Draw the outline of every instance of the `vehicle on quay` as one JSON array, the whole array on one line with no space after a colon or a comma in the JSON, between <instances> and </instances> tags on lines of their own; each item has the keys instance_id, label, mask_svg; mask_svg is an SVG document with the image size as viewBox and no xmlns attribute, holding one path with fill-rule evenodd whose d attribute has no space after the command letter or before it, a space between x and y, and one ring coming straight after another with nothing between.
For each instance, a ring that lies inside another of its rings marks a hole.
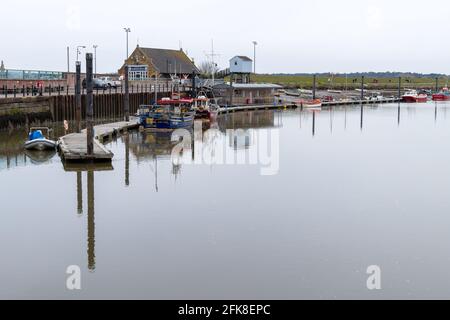
<instances>
[{"instance_id":1,"label":"vehicle on quay","mask_svg":"<svg viewBox=\"0 0 450 320\"><path fill-rule=\"evenodd\" d=\"M100 78L94 78L93 81L93 89L98 89L105 90L109 88L108 84ZM87 83L85 78L82 82L82 86L84 90L85 89L87 88Z\"/></svg>"},{"instance_id":2,"label":"vehicle on quay","mask_svg":"<svg viewBox=\"0 0 450 320\"><path fill-rule=\"evenodd\" d=\"M111 77L100 77L99 79L105 84L107 88L116 88L121 87L122 83L121 81L117 80L115 80Z\"/></svg>"}]
</instances>

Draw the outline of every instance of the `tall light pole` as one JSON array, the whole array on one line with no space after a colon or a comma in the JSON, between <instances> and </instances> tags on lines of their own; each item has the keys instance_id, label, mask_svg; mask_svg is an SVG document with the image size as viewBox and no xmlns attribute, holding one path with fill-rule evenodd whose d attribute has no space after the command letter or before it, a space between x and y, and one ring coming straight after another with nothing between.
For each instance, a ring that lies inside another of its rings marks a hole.
<instances>
[{"instance_id":1,"label":"tall light pole","mask_svg":"<svg viewBox=\"0 0 450 320\"><path fill-rule=\"evenodd\" d=\"M259 44L255 41L253 41L254 49L254 74L256 74L256 46Z\"/></svg>"},{"instance_id":2,"label":"tall light pole","mask_svg":"<svg viewBox=\"0 0 450 320\"><path fill-rule=\"evenodd\" d=\"M76 49L77 53L77 60L75 61L79 61L79 56L81 53L80 49L86 49L86 46L77 46L77 51Z\"/></svg>"},{"instance_id":3,"label":"tall light pole","mask_svg":"<svg viewBox=\"0 0 450 320\"><path fill-rule=\"evenodd\" d=\"M131 29L129 28L124 28L124 30L126 33L126 59L128 59L129 55L129 34L131 31Z\"/></svg>"},{"instance_id":4,"label":"tall light pole","mask_svg":"<svg viewBox=\"0 0 450 320\"><path fill-rule=\"evenodd\" d=\"M97 51L98 45L93 45L94 51L94 78L98 77L97 76Z\"/></svg>"}]
</instances>

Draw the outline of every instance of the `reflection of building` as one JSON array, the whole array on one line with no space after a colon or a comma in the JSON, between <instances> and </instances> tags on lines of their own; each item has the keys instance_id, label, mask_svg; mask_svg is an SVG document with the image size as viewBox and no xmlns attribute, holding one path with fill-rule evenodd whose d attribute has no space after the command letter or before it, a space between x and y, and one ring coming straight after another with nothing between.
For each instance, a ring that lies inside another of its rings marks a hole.
<instances>
[{"instance_id":1,"label":"reflection of building","mask_svg":"<svg viewBox=\"0 0 450 320\"><path fill-rule=\"evenodd\" d=\"M234 134L229 136L229 146L235 150L237 150L248 149L251 145L252 147L252 132L249 130L237 130L232 133Z\"/></svg>"},{"instance_id":2,"label":"reflection of building","mask_svg":"<svg viewBox=\"0 0 450 320\"><path fill-rule=\"evenodd\" d=\"M125 72L125 64L128 64L129 68L129 79L134 81L145 80L156 77L167 79L171 79L172 76L177 75L181 78L190 78L193 72L199 73L199 71L191 59L187 56L183 50L158 49L152 48L145 48L137 46L137 47L119 71L119 74L123 76Z\"/></svg>"},{"instance_id":3,"label":"reflection of building","mask_svg":"<svg viewBox=\"0 0 450 320\"><path fill-rule=\"evenodd\" d=\"M144 132L140 133L130 135L131 138L129 143L131 152L134 154L138 161L148 159L154 159L155 157L166 160L171 158L172 150L175 145L171 140L172 133L168 132L154 133L149 133Z\"/></svg>"},{"instance_id":4,"label":"reflection of building","mask_svg":"<svg viewBox=\"0 0 450 320\"><path fill-rule=\"evenodd\" d=\"M23 131L19 132L15 131L9 135L7 132L0 132L0 170L8 169L14 167L26 166L28 160L26 156L23 151L23 142L27 138Z\"/></svg>"},{"instance_id":5,"label":"reflection of building","mask_svg":"<svg viewBox=\"0 0 450 320\"><path fill-rule=\"evenodd\" d=\"M223 132L228 129L253 129L270 128L274 128L281 125L276 122L275 112L267 110L268 111L255 111L249 112L233 113L223 116L218 119L219 128Z\"/></svg>"}]
</instances>

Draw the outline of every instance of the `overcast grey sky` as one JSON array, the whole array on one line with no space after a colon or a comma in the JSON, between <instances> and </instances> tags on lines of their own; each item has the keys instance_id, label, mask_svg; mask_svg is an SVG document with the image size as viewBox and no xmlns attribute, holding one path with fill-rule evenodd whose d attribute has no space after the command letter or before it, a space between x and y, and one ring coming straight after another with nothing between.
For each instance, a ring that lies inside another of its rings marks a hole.
<instances>
[{"instance_id":1,"label":"overcast grey sky","mask_svg":"<svg viewBox=\"0 0 450 320\"><path fill-rule=\"evenodd\" d=\"M94 44L98 45L98 72L117 71L125 57L126 49L123 27L128 26L133 30L130 36L130 52L138 42L142 46L178 49L181 40L183 49L198 62L206 59L205 52L211 51L211 38L215 41L216 52L222 54L217 59L221 67L226 67L229 59L235 55L253 56L253 40L258 41L257 58L257 72L264 73L386 71L405 71L450 73L450 43L447 39L450 26L450 2L442 0L421 1L417 0L320 0L257 0L132 0L124 1L68 0L8 0L7 10L2 12L0 27L2 34L0 57L8 68L24 68L66 71L66 47L70 45L73 65L76 45L85 45L91 49Z\"/></svg>"}]
</instances>

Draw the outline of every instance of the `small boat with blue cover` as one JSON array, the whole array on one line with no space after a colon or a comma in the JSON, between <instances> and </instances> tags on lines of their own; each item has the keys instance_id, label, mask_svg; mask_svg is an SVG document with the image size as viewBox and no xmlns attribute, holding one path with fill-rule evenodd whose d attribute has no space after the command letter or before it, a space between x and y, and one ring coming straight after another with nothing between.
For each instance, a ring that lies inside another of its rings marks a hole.
<instances>
[{"instance_id":1,"label":"small boat with blue cover","mask_svg":"<svg viewBox=\"0 0 450 320\"><path fill-rule=\"evenodd\" d=\"M28 140L23 147L27 150L35 150L39 151L50 150L56 150L58 145L56 141L48 139L49 134L52 130L46 127L35 127L30 129ZM44 136L45 131L48 137Z\"/></svg>"}]
</instances>

